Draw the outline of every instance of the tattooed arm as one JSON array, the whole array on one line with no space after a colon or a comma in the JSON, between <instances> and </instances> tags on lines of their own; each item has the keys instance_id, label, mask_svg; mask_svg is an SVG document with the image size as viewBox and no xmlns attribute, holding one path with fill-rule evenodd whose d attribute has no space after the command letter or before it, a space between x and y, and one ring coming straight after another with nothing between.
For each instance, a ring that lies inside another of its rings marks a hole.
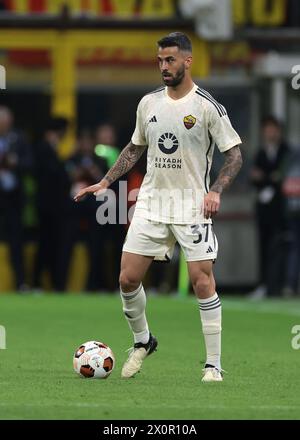
<instances>
[{"instance_id":1,"label":"tattooed arm","mask_svg":"<svg viewBox=\"0 0 300 440\"><path fill-rule=\"evenodd\" d=\"M112 183L125 174L135 165L142 155L147 147L148 146L138 146L130 142L122 151L119 156L116 162L113 166L99 183L82 189L74 198L75 201L79 201L83 196L89 193L96 195L100 194L106 190Z\"/></svg>"},{"instance_id":2,"label":"tattooed arm","mask_svg":"<svg viewBox=\"0 0 300 440\"><path fill-rule=\"evenodd\" d=\"M211 191L221 194L232 182L238 173L242 165L242 159L241 152L239 146L236 146L224 153L225 157L225 162L221 169L216 181L212 186L210 190Z\"/></svg>"},{"instance_id":3,"label":"tattooed arm","mask_svg":"<svg viewBox=\"0 0 300 440\"><path fill-rule=\"evenodd\" d=\"M147 146L140 146L134 145L131 141L122 151L118 159L112 168L107 173L104 178L108 183L109 185L122 176L128 172L138 161L144 152Z\"/></svg>"},{"instance_id":4,"label":"tattooed arm","mask_svg":"<svg viewBox=\"0 0 300 440\"><path fill-rule=\"evenodd\" d=\"M216 181L210 189L209 193L205 196L204 201L204 214L205 218L209 218L216 214L219 210L220 204L220 196L224 189L228 188L238 173L242 165L242 157L241 152L239 146L235 146L229 150L224 153L225 157L225 162L220 171Z\"/></svg>"}]
</instances>

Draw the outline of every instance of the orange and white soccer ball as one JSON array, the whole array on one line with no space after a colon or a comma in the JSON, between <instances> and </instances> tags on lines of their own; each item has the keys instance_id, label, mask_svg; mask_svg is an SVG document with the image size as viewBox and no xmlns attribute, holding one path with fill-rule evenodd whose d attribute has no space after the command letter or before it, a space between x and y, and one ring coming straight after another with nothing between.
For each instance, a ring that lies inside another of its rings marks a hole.
<instances>
[{"instance_id":1,"label":"orange and white soccer ball","mask_svg":"<svg viewBox=\"0 0 300 440\"><path fill-rule=\"evenodd\" d=\"M89 341L80 345L78 349L75 351L73 359L73 364L75 372L79 374L81 377L90 378L106 379L112 372L114 368L115 364L115 358L113 353L109 346L101 342L97 341Z\"/></svg>"}]
</instances>

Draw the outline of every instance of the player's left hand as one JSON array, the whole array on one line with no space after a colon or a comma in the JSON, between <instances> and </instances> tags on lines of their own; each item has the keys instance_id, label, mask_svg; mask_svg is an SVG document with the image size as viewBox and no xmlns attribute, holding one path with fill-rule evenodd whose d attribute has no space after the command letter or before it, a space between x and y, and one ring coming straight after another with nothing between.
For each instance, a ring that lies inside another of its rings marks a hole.
<instances>
[{"instance_id":1,"label":"player's left hand","mask_svg":"<svg viewBox=\"0 0 300 440\"><path fill-rule=\"evenodd\" d=\"M204 216L207 220L208 219L214 216L218 213L220 206L220 194L216 192L210 191L204 198Z\"/></svg>"}]
</instances>

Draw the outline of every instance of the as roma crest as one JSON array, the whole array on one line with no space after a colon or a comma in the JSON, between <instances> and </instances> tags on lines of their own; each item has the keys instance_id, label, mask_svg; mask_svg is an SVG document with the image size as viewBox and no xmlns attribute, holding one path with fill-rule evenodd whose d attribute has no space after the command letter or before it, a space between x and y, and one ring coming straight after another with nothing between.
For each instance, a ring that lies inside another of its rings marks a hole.
<instances>
[{"instance_id":1,"label":"as roma crest","mask_svg":"<svg viewBox=\"0 0 300 440\"><path fill-rule=\"evenodd\" d=\"M188 130L192 128L195 124L196 122L196 118L194 116L190 115L189 116L185 116L183 120L185 126Z\"/></svg>"}]
</instances>

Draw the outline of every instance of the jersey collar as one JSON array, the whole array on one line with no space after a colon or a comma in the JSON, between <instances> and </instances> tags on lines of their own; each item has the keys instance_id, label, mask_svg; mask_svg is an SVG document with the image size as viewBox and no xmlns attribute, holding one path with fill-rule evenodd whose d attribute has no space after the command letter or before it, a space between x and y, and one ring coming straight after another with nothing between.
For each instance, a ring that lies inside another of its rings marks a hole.
<instances>
[{"instance_id":1,"label":"jersey collar","mask_svg":"<svg viewBox=\"0 0 300 440\"><path fill-rule=\"evenodd\" d=\"M167 99L167 100L173 104L181 103L184 102L188 101L191 96L195 93L198 87L195 83L193 87L187 94L181 98L179 99L175 99L171 98L168 94L168 88L166 85L164 93Z\"/></svg>"}]
</instances>

